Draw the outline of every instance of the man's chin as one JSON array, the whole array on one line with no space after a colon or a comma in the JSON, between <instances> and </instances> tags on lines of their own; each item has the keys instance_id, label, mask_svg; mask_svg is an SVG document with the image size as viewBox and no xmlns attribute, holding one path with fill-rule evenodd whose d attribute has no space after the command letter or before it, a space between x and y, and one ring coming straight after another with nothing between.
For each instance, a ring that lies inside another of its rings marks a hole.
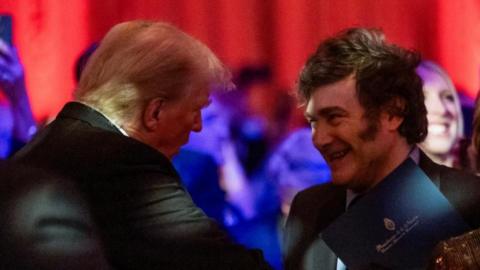
<instances>
[{"instance_id":1,"label":"man's chin","mask_svg":"<svg viewBox=\"0 0 480 270\"><path fill-rule=\"evenodd\" d=\"M174 158L175 156L179 154L180 150L180 149L173 151L168 155L167 156L170 160Z\"/></svg>"},{"instance_id":2,"label":"man's chin","mask_svg":"<svg viewBox=\"0 0 480 270\"><path fill-rule=\"evenodd\" d=\"M370 189L370 186L366 183L359 181L352 180L351 178L332 178L332 184L336 186L351 190L357 193L361 193L365 192Z\"/></svg>"},{"instance_id":3,"label":"man's chin","mask_svg":"<svg viewBox=\"0 0 480 270\"><path fill-rule=\"evenodd\" d=\"M350 185L351 180L347 178L343 177L335 177L333 174L332 177L332 184L336 185L337 186L344 187L348 187L349 183Z\"/></svg>"},{"instance_id":4,"label":"man's chin","mask_svg":"<svg viewBox=\"0 0 480 270\"><path fill-rule=\"evenodd\" d=\"M165 156L170 160L171 160L180 152L180 148L176 149L167 149L169 150L161 149L156 149Z\"/></svg>"}]
</instances>

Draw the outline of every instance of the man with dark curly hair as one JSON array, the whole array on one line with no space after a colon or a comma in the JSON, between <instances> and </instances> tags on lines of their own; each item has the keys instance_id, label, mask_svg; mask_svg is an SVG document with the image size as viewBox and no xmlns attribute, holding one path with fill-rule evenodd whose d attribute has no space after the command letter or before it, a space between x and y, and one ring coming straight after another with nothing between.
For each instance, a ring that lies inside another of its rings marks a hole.
<instances>
[{"instance_id":1,"label":"man with dark curly hair","mask_svg":"<svg viewBox=\"0 0 480 270\"><path fill-rule=\"evenodd\" d=\"M351 201L369 192L407 159L411 157L438 187L469 225L477 227L480 225L480 215L473 209L480 204L480 181L476 178L433 163L415 145L424 140L427 134L427 120L421 78L414 72L420 60L419 54L386 42L381 31L369 29L355 28L346 30L320 44L317 50L308 60L300 74L298 82L298 94L305 107L305 115L311 126L313 144L323 156L331 169L332 182L311 187L299 193L294 199L286 226L285 247L285 269L346 269L342 263L322 239L321 235L325 228L344 212Z\"/></svg>"}]
</instances>

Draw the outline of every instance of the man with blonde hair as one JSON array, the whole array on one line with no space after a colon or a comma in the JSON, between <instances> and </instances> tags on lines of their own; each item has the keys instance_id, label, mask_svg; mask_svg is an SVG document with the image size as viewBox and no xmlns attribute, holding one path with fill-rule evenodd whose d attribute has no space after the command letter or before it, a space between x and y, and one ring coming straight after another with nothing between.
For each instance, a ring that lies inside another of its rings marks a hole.
<instances>
[{"instance_id":1,"label":"man with blonde hair","mask_svg":"<svg viewBox=\"0 0 480 270\"><path fill-rule=\"evenodd\" d=\"M209 104L209 93L213 89L230 87L230 73L210 50L202 43L167 23L142 21L133 21L116 25L107 34L89 60L82 74L75 96L75 101L66 104L55 120L14 157L19 161L52 170L75 179L88 200L104 241L105 248L113 268L128 269L259 269L268 268L261 255L230 242L225 233L192 202L170 160L188 140L190 131L201 131L201 109Z\"/></svg>"}]
</instances>

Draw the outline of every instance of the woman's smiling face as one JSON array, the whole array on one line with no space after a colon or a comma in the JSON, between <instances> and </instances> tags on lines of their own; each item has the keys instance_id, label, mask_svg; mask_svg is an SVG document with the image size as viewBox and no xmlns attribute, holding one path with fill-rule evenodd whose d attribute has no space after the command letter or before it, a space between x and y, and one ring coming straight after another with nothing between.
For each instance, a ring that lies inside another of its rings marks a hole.
<instances>
[{"instance_id":1,"label":"woman's smiling face","mask_svg":"<svg viewBox=\"0 0 480 270\"><path fill-rule=\"evenodd\" d=\"M431 69L420 66L417 70L424 83L423 89L425 97L425 104L427 109L428 129L428 136L421 145L423 150L434 155L444 155L450 152L461 135L460 129L461 113L457 93L451 84L441 74Z\"/></svg>"}]
</instances>

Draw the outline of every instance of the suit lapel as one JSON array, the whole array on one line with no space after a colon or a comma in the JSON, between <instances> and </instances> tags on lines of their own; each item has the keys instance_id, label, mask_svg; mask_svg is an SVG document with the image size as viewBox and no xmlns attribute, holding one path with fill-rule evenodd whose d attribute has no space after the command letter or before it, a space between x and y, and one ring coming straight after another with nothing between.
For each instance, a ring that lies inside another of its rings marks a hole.
<instances>
[{"instance_id":1,"label":"suit lapel","mask_svg":"<svg viewBox=\"0 0 480 270\"><path fill-rule=\"evenodd\" d=\"M421 151L420 152L419 166L432 181L438 188L440 188L442 168L431 160L431 159L426 156L426 154Z\"/></svg>"},{"instance_id":2,"label":"suit lapel","mask_svg":"<svg viewBox=\"0 0 480 270\"><path fill-rule=\"evenodd\" d=\"M309 251L307 251L306 258L311 258L305 264L307 269L321 269L323 265L327 269L336 270L337 258L338 258L335 254L324 241L322 237L322 231L338 217L345 212L346 196L346 190L342 188L332 185L330 191L326 194L327 198L324 203L320 208L323 212L317 213L317 237L313 243Z\"/></svg>"},{"instance_id":3,"label":"suit lapel","mask_svg":"<svg viewBox=\"0 0 480 270\"><path fill-rule=\"evenodd\" d=\"M304 269L312 270L317 269L336 270L337 257L335 254L328 246L324 241L321 236L321 234L319 234L318 238L314 240L310 247L307 251L304 258L305 259L304 264Z\"/></svg>"}]
</instances>

